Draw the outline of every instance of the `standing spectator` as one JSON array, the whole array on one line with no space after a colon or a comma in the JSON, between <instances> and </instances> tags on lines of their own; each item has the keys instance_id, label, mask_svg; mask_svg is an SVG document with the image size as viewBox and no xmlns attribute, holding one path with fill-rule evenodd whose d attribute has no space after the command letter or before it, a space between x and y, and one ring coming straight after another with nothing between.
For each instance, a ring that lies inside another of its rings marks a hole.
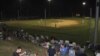
<instances>
[{"instance_id":1,"label":"standing spectator","mask_svg":"<svg viewBox=\"0 0 100 56\"><path fill-rule=\"evenodd\" d=\"M76 56L87 56L85 52L85 47L83 46L77 45L75 48L76 54L75 52Z\"/></svg>"},{"instance_id":2,"label":"standing spectator","mask_svg":"<svg viewBox=\"0 0 100 56\"><path fill-rule=\"evenodd\" d=\"M56 50L55 50L54 46L50 46L48 50L48 56L54 56L56 54Z\"/></svg>"},{"instance_id":3,"label":"standing spectator","mask_svg":"<svg viewBox=\"0 0 100 56\"><path fill-rule=\"evenodd\" d=\"M75 50L72 46L69 50L69 54L67 55L71 56L75 56Z\"/></svg>"},{"instance_id":4,"label":"standing spectator","mask_svg":"<svg viewBox=\"0 0 100 56\"><path fill-rule=\"evenodd\" d=\"M65 48L67 47L62 44L60 48L60 55L62 56L66 56L68 53L68 48Z\"/></svg>"},{"instance_id":5,"label":"standing spectator","mask_svg":"<svg viewBox=\"0 0 100 56\"><path fill-rule=\"evenodd\" d=\"M55 40L53 38L51 41L51 44L54 44L55 42Z\"/></svg>"},{"instance_id":6,"label":"standing spectator","mask_svg":"<svg viewBox=\"0 0 100 56\"><path fill-rule=\"evenodd\" d=\"M79 49L79 46L76 50L76 56L87 56L85 52L85 50L84 46L80 47Z\"/></svg>"}]
</instances>

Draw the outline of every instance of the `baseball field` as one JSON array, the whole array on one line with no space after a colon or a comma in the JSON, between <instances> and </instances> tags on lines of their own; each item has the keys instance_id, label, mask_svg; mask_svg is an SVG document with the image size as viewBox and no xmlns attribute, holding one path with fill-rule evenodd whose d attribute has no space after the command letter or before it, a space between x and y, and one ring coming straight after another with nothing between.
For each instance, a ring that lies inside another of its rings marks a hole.
<instances>
[{"instance_id":1,"label":"baseball field","mask_svg":"<svg viewBox=\"0 0 100 56\"><path fill-rule=\"evenodd\" d=\"M12 20L6 21L3 23L7 24L9 29L12 30L16 30L20 28L24 29L24 30L30 34L34 35L34 34L47 36L51 37L49 36L54 36L58 39L68 40L76 42L80 44L84 44L86 41L90 41L93 42L94 40L94 33L95 25L95 21L92 17L90 21L90 18L61 18L59 19L42 19L26 20ZM38 52L40 53L40 56L43 55L44 55L42 51L45 49L40 49L42 48L29 42L21 41L17 40L13 40L11 41L0 41L0 51L1 49L0 54L0 56L11 56L13 51L15 50L17 46L21 46L25 48L26 50L27 48L29 49L33 52L31 53ZM98 35L97 42L100 43L100 41L98 40L100 40L99 36L100 38L100 27L98 24ZM88 55L88 56L92 56L92 54L88 52L87 51ZM37 50L39 51L36 51Z\"/></svg>"},{"instance_id":2,"label":"baseball field","mask_svg":"<svg viewBox=\"0 0 100 56\"><path fill-rule=\"evenodd\" d=\"M27 20L15 20L5 21L5 22L10 28L11 29L16 29L21 28L25 30L27 32L33 35L34 34L48 36L54 36L59 39L69 40L71 41L75 41L75 42L83 44L85 42L90 40L92 43L94 39L94 32L95 24L95 20L92 18L61 18L59 19L41 19ZM99 36L99 32L98 35L98 40L100 39ZM96 41L99 43L100 41ZM89 20L90 19L92 20Z\"/></svg>"}]
</instances>

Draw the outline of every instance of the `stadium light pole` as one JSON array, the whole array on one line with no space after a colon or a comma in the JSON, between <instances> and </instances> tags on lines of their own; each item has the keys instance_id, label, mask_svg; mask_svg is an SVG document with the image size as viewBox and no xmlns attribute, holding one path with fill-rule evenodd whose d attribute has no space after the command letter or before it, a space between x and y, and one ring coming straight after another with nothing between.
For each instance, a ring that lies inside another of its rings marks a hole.
<instances>
[{"instance_id":1,"label":"stadium light pole","mask_svg":"<svg viewBox=\"0 0 100 56\"><path fill-rule=\"evenodd\" d=\"M51 16L50 9L50 5L52 0L48 0L49 4L49 18Z\"/></svg>"},{"instance_id":2,"label":"stadium light pole","mask_svg":"<svg viewBox=\"0 0 100 56\"><path fill-rule=\"evenodd\" d=\"M50 4L52 0L48 0L49 4Z\"/></svg>"},{"instance_id":3,"label":"stadium light pole","mask_svg":"<svg viewBox=\"0 0 100 56\"><path fill-rule=\"evenodd\" d=\"M86 2L82 2L83 8L85 7L86 6ZM82 16L84 19L85 16L84 10L85 11L84 9L83 9L82 14L83 14ZM82 20L82 24L84 24L84 20L83 18Z\"/></svg>"},{"instance_id":4,"label":"stadium light pole","mask_svg":"<svg viewBox=\"0 0 100 56\"><path fill-rule=\"evenodd\" d=\"M1 21L2 19L2 9L0 15L1 13Z\"/></svg>"},{"instance_id":5,"label":"stadium light pole","mask_svg":"<svg viewBox=\"0 0 100 56\"><path fill-rule=\"evenodd\" d=\"M90 6L89 10L90 9L89 13L90 11L89 17L90 15L89 22L89 41L91 41L91 22L92 12L92 8ZM82 5L85 7L87 3L85 1L81 3L83 4ZM84 15L85 11L83 11L83 17L85 17L85 13ZM85 21L83 20L82 20L83 22Z\"/></svg>"},{"instance_id":6,"label":"stadium light pole","mask_svg":"<svg viewBox=\"0 0 100 56\"><path fill-rule=\"evenodd\" d=\"M86 4L86 2L81 3L85 6Z\"/></svg>"},{"instance_id":7,"label":"stadium light pole","mask_svg":"<svg viewBox=\"0 0 100 56\"><path fill-rule=\"evenodd\" d=\"M44 12L45 24L46 27L46 22L47 14L47 10L45 6ZM52 0L47 0L48 3L49 1L49 6Z\"/></svg>"},{"instance_id":8,"label":"stadium light pole","mask_svg":"<svg viewBox=\"0 0 100 56\"><path fill-rule=\"evenodd\" d=\"M47 17L47 12L46 7L44 11L45 15L45 20ZM49 2L49 6L52 0L46 0Z\"/></svg>"},{"instance_id":9,"label":"stadium light pole","mask_svg":"<svg viewBox=\"0 0 100 56\"><path fill-rule=\"evenodd\" d=\"M95 24L95 28L94 41L94 45L98 44L97 43L98 33L98 29L99 17L99 3L100 1L98 0L96 0L96 15Z\"/></svg>"},{"instance_id":10,"label":"stadium light pole","mask_svg":"<svg viewBox=\"0 0 100 56\"><path fill-rule=\"evenodd\" d=\"M87 6L86 5L86 2L82 2L83 7ZM84 12L83 10L83 17L85 17Z\"/></svg>"},{"instance_id":11,"label":"stadium light pole","mask_svg":"<svg viewBox=\"0 0 100 56\"><path fill-rule=\"evenodd\" d=\"M18 11L18 18L20 18L21 14L21 4L23 0L19 0L20 5Z\"/></svg>"},{"instance_id":12,"label":"stadium light pole","mask_svg":"<svg viewBox=\"0 0 100 56\"><path fill-rule=\"evenodd\" d=\"M91 24L92 12L92 8L90 6L90 10L89 21L89 41L91 41L91 36L92 38L91 33L91 28L92 24L91 26L92 22Z\"/></svg>"}]
</instances>

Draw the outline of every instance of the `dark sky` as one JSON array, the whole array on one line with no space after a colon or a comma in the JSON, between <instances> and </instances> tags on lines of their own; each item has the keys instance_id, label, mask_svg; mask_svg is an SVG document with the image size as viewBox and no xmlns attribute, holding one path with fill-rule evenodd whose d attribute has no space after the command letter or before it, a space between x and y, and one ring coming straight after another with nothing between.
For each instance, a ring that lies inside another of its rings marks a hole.
<instances>
[{"instance_id":1,"label":"dark sky","mask_svg":"<svg viewBox=\"0 0 100 56\"><path fill-rule=\"evenodd\" d=\"M50 17L69 17L76 14L76 13L80 13L82 15L84 11L85 16L89 16L89 8L92 7L93 11L93 17L95 15L94 11L95 13L95 2L96 4L95 0L52 0L52 2L50 3L46 1L48 0L23 0L20 4L19 0L0 0L0 5L1 3L0 8L1 12L2 10L2 17L17 17L18 15L18 9L20 13L19 12L20 16L27 17L39 17L43 18L44 16L44 11L45 7L47 11L47 16ZM85 1L86 1L87 5L86 6L82 6L82 2Z\"/></svg>"}]
</instances>

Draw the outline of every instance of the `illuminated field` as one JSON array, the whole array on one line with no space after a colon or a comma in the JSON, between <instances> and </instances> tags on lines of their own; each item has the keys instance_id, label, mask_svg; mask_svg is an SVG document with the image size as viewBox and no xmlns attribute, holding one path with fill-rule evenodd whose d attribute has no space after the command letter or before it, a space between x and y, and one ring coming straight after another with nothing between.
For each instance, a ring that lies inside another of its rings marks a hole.
<instances>
[{"instance_id":1,"label":"illuminated field","mask_svg":"<svg viewBox=\"0 0 100 56\"><path fill-rule=\"evenodd\" d=\"M55 22L49 24L46 26L53 27L60 28L65 27L69 27L78 26L80 24L79 21L75 20L59 20L59 21L55 23Z\"/></svg>"},{"instance_id":2,"label":"illuminated field","mask_svg":"<svg viewBox=\"0 0 100 56\"><path fill-rule=\"evenodd\" d=\"M45 20L41 19L43 20L27 20L13 21L7 21L6 24L8 24L12 26L18 25L17 26L25 27L29 26L30 27L34 26L41 27L45 27L58 28L71 27L78 26L82 23L79 23L82 21L74 19L73 20L71 19L72 20L68 19L49 19Z\"/></svg>"},{"instance_id":3,"label":"illuminated field","mask_svg":"<svg viewBox=\"0 0 100 56\"><path fill-rule=\"evenodd\" d=\"M87 40L91 40L93 42L93 40L94 38L93 37L94 37L94 25L95 23L94 23L94 19L91 20L91 29L89 28L89 23L90 21L88 19L84 19L84 23L82 23L82 18L64 18L64 19L35 19L35 20L11 20L11 21L5 21L4 23L6 23L8 25L8 27L10 30L18 30L18 29L21 29L21 28L24 29L25 32L27 32L32 35L36 34L36 35L44 35L44 36L49 36L50 38L51 36L55 36L59 40L59 39L63 39L63 40L69 40L69 41L73 41L79 43L79 44L84 44ZM9 56L12 56L10 54L12 54L12 51L11 50L13 50L15 48L15 44L19 43L18 46L22 45L22 42L19 41L16 41L14 40L14 42L7 42L7 45L5 44L6 42L5 43L0 42L1 45L3 44L3 45L6 45L7 47L0 46L1 49L1 51L3 51L3 52L0 52L0 56L7 56L7 55ZM31 44L25 42L25 43L23 43L24 46L30 48ZM33 46L33 44L32 44L32 47L33 49L30 50L33 50L34 48L33 47L35 47L35 45ZM40 51L40 56L41 56L42 53L42 51ZM98 37L100 37L100 31L99 31L99 36ZM100 38L98 38L98 41L100 43L99 39L100 40ZM9 49L7 47L13 47ZM5 52L8 54L6 55ZM91 30L91 33L89 32ZM9 46L8 44L10 44ZM100 25L99 28L100 28ZM14 47L13 44L14 44ZM39 48L36 46L39 49ZM14 43L14 42L16 42ZM5 50L5 49L7 49ZM100 30L100 29L99 29ZM6 52L7 51L7 52ZM33 51L34 52L34 51ZM9 55L8 55L9 54ZM91 55L90 56L91 56Z\"/></svg>"},{"instance_id":4,"label":"illuminated field","mask_svg":"<svg viewBox=\"0 0 100 56\"><path fill-rule=\"evenodd\" d=\"M54 35L55 36L59 39L66 39L80 43L84 43L86 41L90 39L90 35L91 35L91 41L93 41L93 39L94 33L93 35L94 29L94 22L95 22L92 18L91 23L91 28L90 30L89 26L89 22L91 22L87 19L84 19L84 23L82 23L82 18L65 18L63 19L42 19L28 20L18 20L8 21L4 22L12 29L15 29L22 28L27 32L33 35L35 34L42 35L46 35L50 36ZM91 30L91 32L91 33L88 32ZM78 39L82 39L83 40L78 40Z\"/></svg>"}]
</instances>

